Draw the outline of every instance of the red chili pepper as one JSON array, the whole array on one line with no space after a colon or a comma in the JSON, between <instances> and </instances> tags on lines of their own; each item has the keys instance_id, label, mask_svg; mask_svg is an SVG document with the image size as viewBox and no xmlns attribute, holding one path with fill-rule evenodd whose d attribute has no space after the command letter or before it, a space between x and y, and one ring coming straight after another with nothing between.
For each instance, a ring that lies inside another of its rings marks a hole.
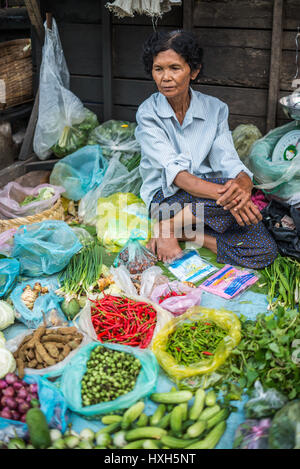
<instances>
[{"instance_id":1,"label":"red chili pepper","mask_svg":"<svg viewBox=\"0 0 300 469\"><path fill-rule=\"evenodd\" d=\"M212 355L214 354L207 351L203 351L202 354L210 356L214 356Z\"/></svg>"}]
</instances>

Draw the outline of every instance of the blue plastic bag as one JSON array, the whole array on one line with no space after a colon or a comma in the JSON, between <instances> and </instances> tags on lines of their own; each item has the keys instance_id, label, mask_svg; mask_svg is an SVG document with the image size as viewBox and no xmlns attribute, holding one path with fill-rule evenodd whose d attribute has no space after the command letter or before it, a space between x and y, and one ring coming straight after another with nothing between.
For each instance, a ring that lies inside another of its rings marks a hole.
<instances>
[{"instance_id":1,"label":"blue plastic bag","mask_svg":"<svg viewBox=\"0 0 300 469\"><path fill-rule=\"evenodd\" d=\"M63 433L66 431L68 422L68 409L67 404L62 394L58 388L47 380L41 377L25 375L23 379L26 382L30 384L37 383L38 387L38 396L40 404L40 408L45 415L47 421L50 428L54 428L58 429ZM27 424L22 422L3 418L0 417L0 441L4 441L6 443L17 435L18 437L23 438L27 435L28 429Z\"/></svg>"},{"instance_id":2,"label":"blue plastic bag","mask_svg":"<svg viewBox=\"0 0 300 469\"><path fill-rule=\"evenodd\" d=\"M68 363L64 369L60 381L60 388L67 402L69 408L74 412L88 419L97 419L103 414L113 412L121 409L128 408L137 401L150 394L151 394L156 384L159 368L158 363L154 355L151 351L115 344L103 344L99 342L93 342L81 348L75 356ZM90 406L82 406L81 395L81 380L86 371L86 364L93 349L100 346L122 352L130 353L140 360L141 366L141 370L137 379L136 384L133 390L109 402L105 402Z\"/></svg>"},{"instance_id":3,"label":"blue plastic bag","mask_svg":"<svg viewBox=\"0 0 300 469\"><path fill-rule=\"evenodd\" d=\"M53 220L19 227L15 235L12 256L19 259L20 265L20 273L34 278L44 275L51 275L59 272L65 268L74 254L80 250L82 246L73 230L64 221L57 221Z\"/></svg>"},{"instance_id":4,"label":"blue plastic bag","mask_svg":"<svg viewBox=\"0 0 300 469\"><path fill-rule=\"evenodd\" d=\"M0 298L7 294L14 284L20 272L20 266L19 262L15 259L0 259Z\"/></svg>"},{"instance_id":5,"label":"blue plastic bag","mask_svg":"<svg viewBox=\"0 0 300 469\"><path fill-rule=\"evenodd\" d=\"M78 201L91 190L99 185L102 181L108 166L108 161L103 157L101 147L98 145L88 145L67 156L58 162L54 167L50 176L50 180L51 184L61 186L65 188L65 192L63 196L71 200Z\"/></svg>"},{"instance_id":6,"label":"blue plastic bag","mask_svg":"<svg viewBox=\"0 0 300 469\"><path fill-rule=\"evenodd\" d=\"M26 281L17 285L15 289L11 293L10 297L16 310L16 317L29 328L36 329L45 319L47 327L50 327L67 324L67 320L61 309L60 304L63 300L63 297L56 296L55 292L59 287L59 285L56 277L54 278L49 277L47 278L38 278L30 281ZM28 284L32 289L37 282L43 287L48 287L49 293L38 296L35 302L32 310L26 306L21 297L22 293Z\"/></svg>"}]
</instances>

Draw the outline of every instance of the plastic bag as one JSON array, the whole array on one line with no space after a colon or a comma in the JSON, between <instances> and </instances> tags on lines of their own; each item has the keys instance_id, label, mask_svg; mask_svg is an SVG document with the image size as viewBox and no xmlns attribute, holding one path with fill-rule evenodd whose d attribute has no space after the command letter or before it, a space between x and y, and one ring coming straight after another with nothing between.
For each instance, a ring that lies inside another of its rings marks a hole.
<instances>
[{"instance_id":1,"label":"plastic bag","mask_svg":"<svg viewBox=\"0 0 300 469\"><path fill-rule=\"evenodd\" d=\"M150 251L140 244L139 239L133 236L132 235L128 241L115 259L113 264L115 268L123 264L127 268L130 274L140 274L145 270L155 265L157 259L155 255Z\"/></svg>"},{"instance_id":2,"label":"plastic bag","mask_svg":"<svg viewBox=\"0 0 300 469\"><path fill-rule=\"evenodd\" d=\"M274 129L267 133L263 138L256 141L252 146L247 164L248 168L253 172L256 185L255 187L261 189L270 196L282 199L290 205L295 205L300 203L300 158L297 157L290 161L276 162L272 161L272 153L276 144L283 135L292 130L297 130L296 120L280 127Z\"/></svg>"},{"instance_id":3,"label":"plastic bag","mask_svg":"<svg viewBox=\"0 0 300 469\"><path fill-rule=\"evenodd\" d=\"M136 168L140 162L141 154L140 145L135 138L135 131L137 124L133 122L110 120L103 123L92 131L89 137L88 144L98 144L102 147L103 154L107 159L111 159L116 153L120 158L121 163L126 166L129 171Z\"/></svg>"},{"instance_id":4,"label":"plastic bag","mask_svg":"<svg viewBox=\"0 0 300 469\"><path fill-rule=\"evenodd\" d=\"M14 236L17 230L13 228L12 228L0 234L0 254L9 257L11 254L13 248Z\"/></svg>"},{"instance_id":5,"label":"plastic bag","mask_svg":"<svg viewBox=\"0 0 300 469\"><path fill-rule=\"evenodd\" d=\"M49 427L58 429L63 433L66 431L68 422L68 411L67 404L60 390L53 384L46 380L45 380L38 376L33 376L25 375L23 379L26 382L30 384L37 383L38 387L38 396L40 404L40 407L46 418ZM0 418L0 440L7 444L10 439L16 437L16 435L20 438L24 438L28 433L28 429L27 424L22 422L8 419Z\"/></svg>"},{"instance_id":6,"label":"plastic bag","mask_svg":"<svg viewBox=\"0 0 300 469\"><path fill-rule=\"evenodd\" d=\"M186 312L188 308L200 305L201 300L202 292L200 288L193 288L182 282L176 281L171 282L157 286L153 291L151 295L151 300L155 303L160 304L161 307L169 311L176 316L180 315ZM172 292L185 295L179 296L172 296L163 300L163 297Z\"/></svg>"},{"instance_id":7,"label":"plastic bag","mask_svg":"<svg viewBox=\"0 0 300 469\"><path fill-rule=\"evenodd\" d=\"M57 279L48 277L49 278L38 278L30 281L26 281L18 285L12 292L10 296L16 311L16 317L29 328L35 329L40 325L46 321L46 326L49 327L68 325L66 318L61 309L60 304L63 300L63 298L56 295L55 292L59 287ZM21 296L25 288L29 285L32 289L37 282L43 287L48 287L48 293L41 295L37 297L32 310L26 306Z\"/></svg>"},{"instance_id":8,"label":"plastic bag","mask_svg":"<svg viewBox=\"0 0 300 469\"><path fill-rule=\"evenodd\" d=\"M79 218L84 224L96 226L97 218L97 203L99 198L104 198L118 192L131 193L137 196L139 196L142 180L139 171L139 167L129 172L125 166L119 161L119 157L114 156L109 162L109 164L102 181L99 186L96 187L87 193L81 200L79 204L78 213Z\"/></svg>"},{"instance_id":9,"label":"plastic bag","mask_svg":"<svg viewBox=\"0 0 300 469\"><path fill-rule=\"evenodd\" d=\"M277 410L281 409L289 400L281 393L275 389L268 389L264 390L261 383L259 381L255 381L254 390L250 398L246 403L244 407L245 414L247 418L257 418L270 417L275 414Z\"/></svg>"},{"instance_id":10,"label":"plastic bag","mask_svg":"<svg viewBox=\"0 0 300 469\"><path fill-rule=\"evenodd\" d=\"M20 272L20 263L15 259L0 259L0 299L7 294L13 286Z\"/></svg>"},{"instance_id":11,"label":"plastic bag","mask_svg":"<svg viewBox=\"0 0 300 469\"><path fill-rule=\"evenodd\" d=\"M249 419L240 424L236 432L233 447L233 449L269 449L268 441L268 437L271 424L271 419L255 420Z\"/></svg>"},{"instance_id":12,"label":"plastic bag","mask_svg":"<svg viewBox=\"0 0 300 469\"><path fill-rule=\"evenodd\" d=\"M262 137L262 133L260 131L255 125L251 124L239 124L232 132L232 136L235 148L240 158L243 162L247 161L248 156L252 146L254 142Z\"/></svg>"},{"instance_id":13,"label":"plastic bag","mask_svg":"<svg viewBox=\"0 0 300 469\"><path fill-rule=\"evenodd\" d=\"M86 146L67 156L57 163L55 165L50 176L50 183L62 186L65 190L63 196L71 200L78 201L92 189L97 186L102 182L108 163L102 155L101 148L97 145L92 146Z\"/></svg>"},{"instance_id":14,"label":"plastic bag","mask_svg":"<svg viewBox=\"0 0 300 469\"><path fill-rule=\"evenodd\" d=\"M95 419L103 414L110 413L121 409L128 408L137 401L147 396L153 392L156 384L159 368L154 355L148 350L141 350L137 348L129 347L116 344L103 344L93 342L82 348L67 365L64 370L60 382L61 390L67 402L70 409L86 418L90 418ZM100 403L92 406L82 406L81 395L81 380L86 371L86 364L93 349L98 346L102 346L109 349L128 353L133 355L141 361L141 370L137 379L134 389L128 393L123 395L112 401Z\"/></svg>"},{"instance_id":15,"label":"plastic bag","mask_svg":"<svg viewBox=\"0 0 300 469\"><path fill-rule=\"evenodd\" d=\"M44 275L51 275L59 272L66 267L72 256L82 248L82 246L77 237L70 227L64 221L46 221L20 227L15 235L14 243L14 247L12 255L18 259L20 263L20 270L22 274L35 278Z\"/></svg>"},{"instance_id":16,"label":"plastic bag","mask_svg":"<svg viewBox=\"0 0 300 469\"><path fill-rule=\"evenodd\" d=\"M221 366L230 354L233 348L237 346L241 338L241 325L237 316L230 311L205 308L198 306L191 308L182 315L172 319L157 335L153 342L152 349L159 363L172 380L177 381L185 380L188 385L188 379L192 377L195 385L197 381L193 379L198 375L210 374ZM173 356L166 352L166 347L169 335L173 333L177 327L186 322L198 321L196 320L208 321L214 323L221 328L227 331L228 335L220 342L213 356L205 359L200 359L198 363L192 364L188 367L178 364Z\"/></svg>"},{"instance_id":17,"label":"plastic bag","mask_svg":"<svg viewBox=\"0 0 300 469\"><path fill-rule=\"evenodd\" d=\"M58 187L54 185L46 184L42 184L34 188L24 187L16 182L9 182L0 192L0 218L4 219L8 219L20 217L25 217L37 214L51 208L56 203L60 196L64 191L63 187ZM44 200L33 201L22 206L24 199L38 196L44 193L48 194Z\"/></svg>"},{"instance_id":18,"label":"plastic bag","mask_svg":"<svg viewBox=\"0 0 300 469\"><path fill-rule=\"evenodd\" d=\"M51 31L44 22L45 32L45 40L42 53L42 61L40 71L39 113L33 143L34 151L40 159L45 160L51 155L52 148L56 155L60 157L73 152L86 145L89 133L93 129L98 125L97 117L90 111L85 108L80 100L69 90L70 86L70 77L62 48L57 26L55 19L53 18Z\"/></svg>"},{"instance_id":19,"label":"plastic bag","mask_svg":"<svg viewBox=\"0 0 300 469\"><path fill-rule=\"evenodd\" d=\"M300 211L294 207L291 207L287 204L279 203L278 201L272 200L265 209L262 210L263 221L266 227L273 237L276 242L279 252L284 256L289 256L295 258L300 261ZM294 227L293 229L283 222L288 216Z\"/></svg>"},{"instance_id":20,"label":"plastic bag","mask_svg":"<svg viewBox=\"0 0 300 469\"><path fill-rule=\"evenodd\" d=\"M146 206L142 200L133 194L129 193L117 193L105 198L98 199L98 204L97 213L98 217L96 226L98 239L103 242L104 247L111 252L118 252L127 242L132 235L139 238L142 245L145 245L151 235L151 221L148 217L148 212Z\"/></svg>"}]
</instances>

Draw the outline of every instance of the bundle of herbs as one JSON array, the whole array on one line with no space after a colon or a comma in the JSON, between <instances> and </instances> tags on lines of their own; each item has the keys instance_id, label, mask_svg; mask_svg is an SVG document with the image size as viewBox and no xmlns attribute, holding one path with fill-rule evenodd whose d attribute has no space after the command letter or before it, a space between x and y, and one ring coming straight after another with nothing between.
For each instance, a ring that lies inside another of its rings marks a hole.
<instances>
[{"instance_id":1,"label":"bundle of herbs","mask_svg":"<svg viewBox=\"0 0 300 469\"><path fill-rule=\"evenodd\" d=\"M240 389L241 393L246 388L248 393L253 389L255 381L259 380L264 388L272 388L278 390L291 400L300 396L300 359L298 355L300 351L300 316L297 310L287 310L279 305L272 314L259 314L253 322L241 316L242 328L242 340L233 351L226 364L217 371L222 374L221 389L228 391Z\"/></svg>"}]
</instances>

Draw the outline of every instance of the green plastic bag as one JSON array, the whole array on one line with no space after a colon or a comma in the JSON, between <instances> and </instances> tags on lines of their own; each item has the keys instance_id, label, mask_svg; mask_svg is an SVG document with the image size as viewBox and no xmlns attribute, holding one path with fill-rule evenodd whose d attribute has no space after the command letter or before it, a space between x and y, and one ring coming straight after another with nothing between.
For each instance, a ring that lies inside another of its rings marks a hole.
<instances>
[{"instance_id":1,"label":"green plastic bag","mask_svg":"<svg viewBox=\"0 0 300 469\"><path fill-rule=\"evenodd\" d=\"M85 417L85 418L96 419L104 414L113 412L121 409L128 408L137 401L147 396L152 393L156 384L158 375L159 367L154 354L148 350L142 350L138 348L119 345L120 344L103 344L99 342L93 342L81 348L73 358L66 366L62 374L60 382L60 388L67 402L68 406L72 411ZM122 352L130 353L140 360L141 366L141 370L137 379L136 384L133 390L109 402L105 402L90 406L82 406L81 391L81 380L86 371L86 364L93 349L100 346Z\"/></svg>"}]
</instances>

